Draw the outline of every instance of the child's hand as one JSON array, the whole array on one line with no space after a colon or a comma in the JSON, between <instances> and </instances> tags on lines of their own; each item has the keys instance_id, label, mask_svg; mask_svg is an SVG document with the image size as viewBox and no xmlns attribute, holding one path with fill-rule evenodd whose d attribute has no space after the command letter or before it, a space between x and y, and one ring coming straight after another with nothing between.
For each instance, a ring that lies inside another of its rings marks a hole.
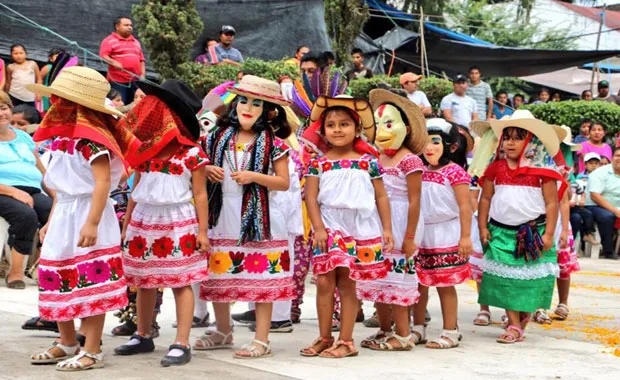
<instances>
[{"instance_id":1,"label":"child's hand","mask_svg":"<svg viewBox=\"0 0 620 380\"><path fill-rule=\"evenodd\" d=\"M490 232L487 227L480 227L479 229L479 233L480 239L483 245L488 245L488 243L491 239L491 235Z\"/></svg>"},{"instance_id":2,"label":"child's hand","mask_svg":"<svg viewBox=\"0 0 620 380\"><path fill-rule=\"evenodd\" d=\"M415 243L416 242L412 239L408 239L406 238L403 242L402 248L401 250L407 259L411 258L414 255L418 248Z\"/></svg>"},{"instance_id":3,"label":"child's hand","mask_svg":"<svg viewBox=\"0 0 620 380\"><path fill-rule=\"evenodd\" d=\"M553 235L548 235L550 234L546 233L542 235L543 247L543 251L546 251L552 248L553 246L554 239Z\"/></svg>"},{"instance_id":4,"label":"child's hand","mask_svg":"<svg viewBox=\"0 0 620 380\"><path fill-rule=\"evenodd\" d=\"M211 249L210 242L208 238L207 233L202 232L198 234L196 244L197 249L201 252L205 253L210 251Z\"/></svg>"},{"instance_id":5,"label":"child's hand","mask_svg":"<svg viewBox=\"0 0 620 380\"><path fill-rule=\"evenodd\" d=\"M393 248L394 243L393 242L393 238L392 231L390 230L384 230L383 235L383 251L386 252L391 252Z\"/></svg>"},{"instance_id":6,"label":"child's hand","mask_svg":"<svg viewBox=\"0 0 620 380\"><path fill-rule=\"evenodd\" d=\"M256 173L251 171L241 171L239 172L234 172L231 174L231 178L239 185L247 185L252 183L255 182L254 180Z\"/></svg>"},{"instance_id":7,"label":"child's hand","mask_svg":"<svg viewBox=\"0 0 620 380\"><path fill-rule=\"evenodd\" d=\"M224 178L224 169L220 167L212 165L208 165L205 167L207 178L210 182L222 182Z\"/></svg>"},{"instance_id":8,"label":"child's hand","mask_svg":"<svg viewBox=\"0 0 620 380\"><path fill-rule=\"evenodd\" d=\"M577 201L571 200L569 202L569 207L571 207L571 208L576 206L577 203L575 202Z\"/></svg>"},{"instance_id":9,"label":"child's hand","mask_svg":"<svg viewBox=\"0 0 620 380\"><path fill-rule=\"evenodd\" d=\"M319 248L320 252L325 253L327 252L327 243L328 235L325 229L315 231L314 236L313 248Z\"/></svg>"},{"instance_id":10,"label":"child's hand","mask_svg":"<svg viewBox=\"0 0 620 380\"><path fill-rule=\"evenodd\" d=\"M39 238L41 242L43 242L45 238L48 229L49 223L48 221L39 231Z\"/></svg>"},{"instance_id":11,"label":"child's hand","mask_svg":"<svg viewBox=\"0 0 620 380\"><path fill-rule=\"evenodd\" d=\"M78 242L78 247L85 248L90 247L95 245L97 241L98 225L87 221L82 228L80 232L80 236Z\"/></svg>"},{"instance_id":12,"label":"child's hand","mask_svg":"<svg viewBox=\"0 0 620 380\"><path fill-rule=\"evenodd\" d=\"M568 247L568 230L562 230L561 234L560 235L560 242L559 240L560 249L564 249Z\"/></svg>"},{"instance_id":13,"label":"child's hand","mask_svg":"<svg viewBox=\"0 0 620 380\"><path fill-rule=\"evenodd\" d=\"M458 251L461 256L466 258L470 256L473 251L473 244L471 239L468 235L468 237L462 237L459 241Z\"/></svg>"}]
</instances>

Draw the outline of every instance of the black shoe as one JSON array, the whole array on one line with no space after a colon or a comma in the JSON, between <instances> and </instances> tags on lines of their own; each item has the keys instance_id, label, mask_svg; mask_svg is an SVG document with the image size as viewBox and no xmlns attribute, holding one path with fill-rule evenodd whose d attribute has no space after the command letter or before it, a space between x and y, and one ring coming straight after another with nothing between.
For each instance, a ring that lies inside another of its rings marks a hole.
<instances>
[{"instance_id":1,"label":"black shoe","mask_svg":"<svg viewBox=\"0 0 620 380\"><path fill-rule=\"evenodd\" d=\"M178 366L183 365L191 361L191 349L182 345L178 344L174 344L169 346L169 351L175 349L179 349L183 351L183 355L179 357L174 357L166 355L161 361L160 363L163 367L174 366Z\"/></svg>"},{"instance_id":2,"label":"black shoe","mask_svg":"<svg viewBox=\"0 0 620 380\"><path fill-rule=\"evenodd\" d=\"M81 348L85 346L86 336L79 333L76 333L76 339L79 343ZM100 346L104 345L103 344L102 339L100 342Z\"/></svg>"},{"instance_id":3,"label":"black shoe","mask_svg":"<svg viewBox=\"0 0 620 380\"><path fill-rule=\"evenodd\" d=\"M285 320L283 321L272 321L271 324L270 329L270 333L291 333L293 330L293 324L291 320ZM257 331L256 330L256 323L251 323L249 326L249 330L253 332Z\"/></svg>"},{"instance_id":4,"label":"black shoe","mask_svg":"<svg viewBox=\"0 0 620 380\"><path fill-rule=\"evenodd\" d=\"M249 310L245 312L237 314L232 314L231 318L235 321L244 324L249 324L255 322L256 322L256 315L254 310Z\"/></svg>"},{"instance_id":5,"label":"black shoe","mask_svg":"<svg viewBox=\"0 0 620 380\"><path fill-rule=\"evenodd\" d=\"M432 318L428 310L428 308L425 312L425 323L429 323L430 322Z\"/></svg>"},{"instance_id":6,"label":"black shoe","mask_svg":"<svg viewBox=\"0 0 620 380\"><path fill-rule=\"evenodd\" d=\"M155 349L154 343L152 338L147 338L136 334L131 337L130 340L134 339L138 339L141 343L135 345L131 345L127 344L119 346L114 349L115 354L124 356L133 355L141 353L149 353L154 351Z\"/></svg>"},{"instance_id":7,"label":"black shoe","mask_svg":"<svg viewBox=\"0 0 620 380\"><path fill-rule=\"evenodd\" d=\"M57 322L49 321L44 320L37 316L29 319L23 324L21 328L25 330L37 330L44 331L59 332Z\"/></svg>"}]
</instances>

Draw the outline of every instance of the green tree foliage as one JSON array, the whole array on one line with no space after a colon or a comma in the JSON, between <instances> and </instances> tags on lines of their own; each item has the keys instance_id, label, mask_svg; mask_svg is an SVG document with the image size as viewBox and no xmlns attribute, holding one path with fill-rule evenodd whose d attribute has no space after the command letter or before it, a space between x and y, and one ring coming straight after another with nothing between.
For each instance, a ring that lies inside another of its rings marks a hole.
<instances>
[{"instance_id":1,"label":"green tree foliage","mask_svg":"<svg viewBox=\"0 0 620 380\"><path fill-rule=\"evenodd\" d=\"M408 13L419 13L422 8L425 14L441 15L443 11L445 6L448 1L444 0L392 0L387 2L388 4Z\"/></svg>"},{"instance_id":2,"label":"green tree foliage","mask_svg":"<svg viewBox=\"0 0 620 380\"><path fill-rule=\"evenodd\" d=\"M368 6L361 0L324 0L325 12L325 18L328 34L338 62L346 62L350 60L350 51L353 45L354 39L358 36L369 16Z\"/></svg>"},{"instance_id":3,"label":"green tree foliage","mask_svg":"<svg viewBox=\"0 0 620 380\"><path fill-rule=\"evenodd\" d=\"M189 53L192 45L203 29L203 24L199 14L196 9L194 0L143 0L132 6L132 14L137 26L138 37L149 53L150 62L163 79L176 77L177 66L190 61Z\"/></svg>"},{"instance_id":4,"label":"green tree foliage","mask_svg":"<svg viewBox=\"0 0 620 380\"><path fill-rule=\"evenodd\" d=\"M566 125L571 127L574 135L579 134L580 121L585 118L596 120L601 122L607 126L610 133L615 133L620 131L620 107L612 103L600 101L563 101L524 106L523 108L528 109L538 118L548 123L558 125Z\"/></svg>"},{"instance_id":5,"label":"green tree foliage","mask_svg":"<svg viewBox=\"0 0 620 380\"><path fill-rule=\"evenodd\" d=\"M569 29L559 29L542 32L545 28L540 21L528 21L524 18L515 17L514 11L500 6L489 6L487 1L477 0L467 0L463 2L451 2L444 8L450 19L451 29L500 46L513 47L525 47L541 49L568 50L575 48L575 41L563 39L569 34Z\"/></svg>"}]
</instances>

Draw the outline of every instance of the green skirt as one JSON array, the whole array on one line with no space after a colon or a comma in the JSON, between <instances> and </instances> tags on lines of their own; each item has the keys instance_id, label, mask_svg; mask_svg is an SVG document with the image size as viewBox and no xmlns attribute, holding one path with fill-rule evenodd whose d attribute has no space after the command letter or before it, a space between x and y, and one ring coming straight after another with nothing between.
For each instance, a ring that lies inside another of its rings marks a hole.
<instances>
[{"instance_id":1,"label":"green skirt","mask_svg":"<svg viewBox=\"0 0 620 380\"><path fill-rule=\"evenodd\" d=\"M526 262L524 257L518 259L514 257L517 231L489 224L491 239L488 246L484 247L484 258L482 264L483 275L478 300L478 304L494 306L508 310L524 312L533 312L540 308L546 309L550 308L556 279L559 274L555 247L543 252L542 257L534 261ZM538 229L541 236L545 233L545 226L539 226Z\"/></svg>"}]
</instances>

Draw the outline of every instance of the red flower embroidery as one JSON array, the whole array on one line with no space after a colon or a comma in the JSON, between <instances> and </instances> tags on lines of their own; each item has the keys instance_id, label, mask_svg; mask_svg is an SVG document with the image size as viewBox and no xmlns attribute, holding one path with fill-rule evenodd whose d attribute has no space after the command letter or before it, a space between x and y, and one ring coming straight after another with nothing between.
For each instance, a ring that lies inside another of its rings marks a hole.
<instances>
[{"instance_id":1,"label":"red flower embroidery","mask_svg":"<svg viewBox=\"0 0 620 380\"><path fill-rule=\"evenodd\" d=\"M348 251L346 244L342 238L338 238L338 242L337 242L339 249L343 252L347 253Z\"/></svg>"},{"instance_id":2,"label":"red flower embroidery","mask_svg":"<svg viewBox=\"0 0 620 380\"><path fill-rule=\"evenodd\" d=\"M60 275L62 283L69 289L72 289L76 287L79 279L79 277L77 269L73 268L74 269L69 269L59 270L58 273Z\"/></svg>"},{"instance_id":3,"label":"red flower embroidery","mask_svg":"<svg viewBox=\"0 0 620 380\"><path fill-rule=\"evenodd\" d=\"M361 160L359 163L360 168L364 170L368 170L369 166L369 162L364 160Z\"/></svg>"},{"instance_id":4,"label":"red flower embroidery","mask_svg":"<svg viewBox=\"0 0 620 380\"><path fill-rule=\"evenodd\" d=\"M189 150L188 147L184 146L182 146L177 152L175 156L176 158L181 159L184 157Z\"/></svg>"},{"instance_id":5,"label":"red flower embroidery","mask_svg":"<svg viewBox=\"0 0 620 380\"><path fill-rule=\"evenodd\" d=\"M242 261L244 258L244 253L242 252L236 252L230 251L229 253L229 257L234 261Z\"/></svg>"},{"instance_id":6,"label":"red flower embroidery","mask_svg":"<svg viewBox=\"0 0 620 380\"><path fill-rule=\"evenodd\" d=\"M281 254L280 259L280 266L281 264L283 270L287 272L290 271L290 263L291 265L290 259L290 255L288 251L285 251Z\"/></svg>"},{"instance_id":7,"label":"red flower embroidery","mask_svg":"<svg viewBox=\"0 0 620 380\"><path fill-rule=\"evenodd\" d=\"M139 164L137 168L138 171L141 172L146 172L146 171L148 167L148 165L147 164L143 162L144 163Z\"/></svg>"},{"instance_id":8,"label":"red flower embroidery","mask_svg":"<svg viewBox=\"0 0 620 380\"><path fill-rule=\"evenodd\" d=\"M111 270L115 273L117 277L119 277L123 276L124 272L122 261L123 260L119 257L113 257L115 258L110 258L107 262L110 267Z\"/></svg>"},{"instance_id":9,"label":"red flower embroidery","mask_svg":"<svg viewBox=\"0 0 620 380\"><path fill-rule=\"evenodd\" d=\"M58 142L58 150L65 152L66 152L68 144L67 140L63 139Z\"/></svg>"},{"instance_id":10,"label":"red flower embroidery","mask_svg":"<svg viewBox=\"0 0 620 380\"><path fill-rule=\"evenodd\" d=\"M142 258L147 249L147 243L145 238L140 236L135 236L129 243L129 255L135 258Z\"/></svg>"},{"instance_id":11,"label":"red flower embroidery","mask_svg":"<svg viewBox=\"0 0 620 380\"><path fill-rule=\"evenodd\" d=\"M318 168L319 167L319 163L318 160L312 160L311 162L311 166L315 168Z\"/></svg>"},{"instance_id":12,"label":"red flower embroidery","mask_svg":"<svg viewBox=\"0 0 620 380\"><path fill-rule=\"evenodd\" d=\"M84 144L80 149L80 151L83 157L88 161L89 161L92 154L92 150L90 146L88 144Z\"/></svg>"},{"instance_id":13,"label":"red flower embroidery","mask_svg":"<svg viewBox=\"0 0 620 380\"><path fill-rule=\"evenodd\" d=\"M196 250L196 235L192 234L186 234L180 238L180 248L184 256L191 256Z\"/></svg>"},{"instance_id":14,"label":"red flower embroidery","mask_svg":"<svg viewBox=\"0 0 620 380\"><path fill-rule=\"evenodd\" d=\"M191 156L193 157L190 157L185 160L185 164L186 166L190 171L195 169L195 168L198 164L198 158L195 156Z\"/></svg>"},{"instance_id":15,"label":"red flower embroidery","mask_svg":"<svg viewBox=\"0 0 620 380\"><path fill-rule=\"evenodd\" d=\"M163 163L159 160L155 160L150 163L150 171L153 172L159 172L161 171L163 167Z\"/></svg>"},{"instance_id":16,"label":"red flower embroidery","mask_svg":"<svg viewBox=\"0 0 620 380\"><path fill-rule=\"evenodd\" d=\"M170 173L174 175L181 175L183 172L183 168L181 165L174 163L170 163L169 170Z\"/></svg>"},{"instance_id":17,"label":"red flower embroidery","mask_svg":"<svg viewBox=\"0 0 620 380\"><path fill-rule=\"evenodd\" d=\"M323 171L329 171L332 167L332 163L328 161L322 164L322 167Z\"/></svg>"},{"instance_id":18,"label":"red flower embroidery","mask_svg":"<svg viewBox=\"0 0 620 380\"><path fill-rule=\"evenodd\" d=\"M174 244L173 240L166 236L161 238L157 239L153 242L152 249L154 255L159 258L165 258L172 253L174 248Z\"/></svg>"}]
</instances>

